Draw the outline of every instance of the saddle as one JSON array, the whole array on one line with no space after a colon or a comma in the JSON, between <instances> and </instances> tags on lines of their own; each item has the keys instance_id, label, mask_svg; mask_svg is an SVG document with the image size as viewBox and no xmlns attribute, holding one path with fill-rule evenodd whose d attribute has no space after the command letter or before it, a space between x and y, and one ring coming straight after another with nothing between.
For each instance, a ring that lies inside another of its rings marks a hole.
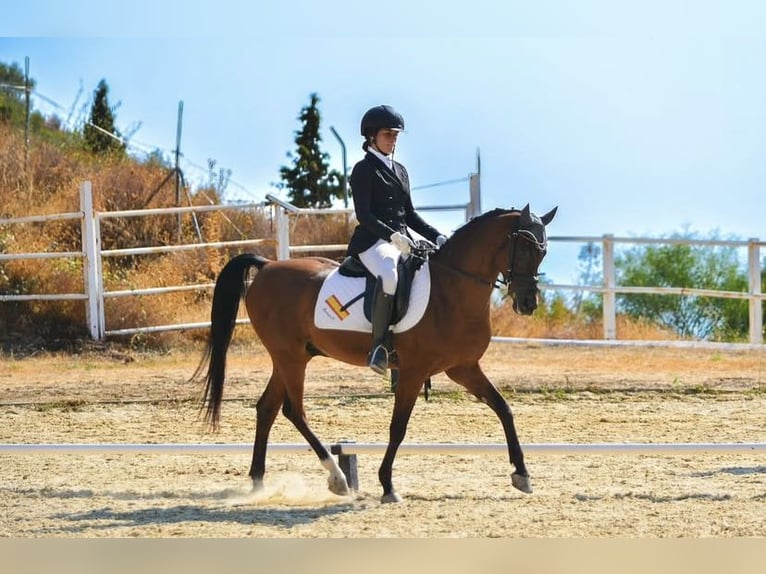
<instances>
[{"instance_id":1,"label":"saddle","mask_svg":"<svg viewBox=\"0 0 766 574\"><path fill-rule=\"evenodd\" d=\"M425 258L411 256L406 258L400 258L397 265L398 275L398 282L394 298L392 314L392 323L397 323L403 318L408 309L412 284L415 274L425 262ZM338 271L342 276L359 278L363 276L366 280L364 293L345 303L344 308L349 307L361 297L364 296L363 308L365 317L371 322L372 298L377 279L364 265L360 260L352 256L347 256L342 262Z\"/></svg>"}]
</instances>

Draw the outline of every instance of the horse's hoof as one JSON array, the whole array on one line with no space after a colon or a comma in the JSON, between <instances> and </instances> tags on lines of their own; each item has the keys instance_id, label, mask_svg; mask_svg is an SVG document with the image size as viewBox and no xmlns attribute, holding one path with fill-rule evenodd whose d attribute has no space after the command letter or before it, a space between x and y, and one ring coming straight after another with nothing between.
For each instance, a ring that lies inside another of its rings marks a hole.
<instances>
[{"instance_id":1,"label":"horse's hoof","mask_svg":"<svg viewBox=\"0 0 766 574\"><path fill-rule=\"evenodd\" d=\"M252 482L251 492L253 492L253 493L262 491L264 487L263 480L257 480L253 479Z\"/></svg>"},{"instance_id":2,"label":"horse's hoof","mask_svg":"<svg viewBox=\"0 0 766 574\"><path fill-rule=\"evenodd\" d=\"M511 477L512 481L512 486L517 489L523 492L528 494L532 493L532 489L530 480L528 476L523 476L516 473L513 473Z\"/></svg>"},{"instance_id":3,"label":"horse's hoof","mask_svg":"<svg viewBox=\"0 0 766 574\"><path fill-rule=\"evenodd\" d=\"M397 492L391 492L383 495L381 499L381 503L385 504L390 503L398 503L402 502L401 496L396 493Z\"/></svg>"},{"instance_id":4,"label":"horse's hoof","mask_svg":"<svg viewBox=\"0 0 766 574\"><path fill-rule=\"evenodd\" d=\"M328 480L328 487L331 492L336 495L341 496L345 496L349 494L350 490L347 483L345 477L329 477Z\"/></svg>"}]
</instances>

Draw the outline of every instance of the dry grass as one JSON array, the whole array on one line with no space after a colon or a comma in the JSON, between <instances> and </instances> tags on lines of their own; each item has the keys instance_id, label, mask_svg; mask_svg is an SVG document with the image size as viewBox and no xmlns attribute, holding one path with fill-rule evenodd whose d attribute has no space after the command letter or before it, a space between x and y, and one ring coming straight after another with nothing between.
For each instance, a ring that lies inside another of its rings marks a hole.
<instances>
[{"instance_id":1,"label":"dry grass","mask_svg":"<svg viewBox=\"0 0 766 574\"><path fill-rule=\"evenodd\" d=\"M567 312L556 316L547 315L544 308L537 311L531 316L522 316L514 313L509 302L493 307L492 314L493 335L526 338L566 339L583 340L591 339L595 340L603 338L603 320L593 320ZM618 338L622 340L636 340L659 341L678 340L677 334L660 326L644 321L638 321L626 316L617 316L616 327Z\"/></svg>"},{"instance_id":2,"label":"dry grass","mask_svg":"<svg viewBox=\"0 0 766 574\"><path fill-rule=\"evenodd\" d=\"M65 139L50 143L37 138L30 152L29 170L25 170L22 133L0 124L0 217L79 212L79 184L86 179L93 183L95 209L105 211L166 207L175 205L175 189L168 168L153 163L141 164L129 158L95 157ZM102 249L130 248L167 245L179 242L192 243L202 240L207 242L274 237L273 223L262 210L229 210L221 212L184 215L180 218L165 215L101 220ZM240 250L230 249L210 249L201 251L157 255L109 257L104 259L104 286L109 291L213 282L225 262ZM57 341L87 337L82 302L16 302L0 304L0 342L6 347L49 346ZM105 306L106 322L110 329L205 320L209 314L209 297L205 294L172 293L160 296L108 298ZM0 294L84 293L82 259L43 259L9 260L0 264ZM77 220L0 226L0 250L9 253L82 251L80 225ZM204 205L221 202L214 189L198 189L185 194L188 202ZM162 346L179 339L178 335L149 335L138 339L144 345ZM274 243L251 249L270 258L275 256Z\"/></svg>"}]
</instances>

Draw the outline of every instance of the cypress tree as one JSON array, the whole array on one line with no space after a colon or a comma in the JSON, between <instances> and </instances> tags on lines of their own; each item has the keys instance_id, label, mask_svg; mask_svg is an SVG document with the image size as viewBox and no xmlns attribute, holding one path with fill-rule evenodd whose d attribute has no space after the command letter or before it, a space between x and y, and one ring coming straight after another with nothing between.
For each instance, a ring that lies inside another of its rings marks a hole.
<instances>
[{"instance_id":1,"label":"cypress tree","mask_svg":"<svg viewBox=\"0 0 766 574\"><path fill-rule=\"evenodd\" d=\"M124 153L125 143L108 134L114 134L118 139L121 135L115 126L115 120L114 113L108 102L108 85L102 78L94 92L94 98L90 113L89 122L84 129L85 147L95 154L104 154L114 152Z\"/></svg>"},{"instance_id":2,"label":"cypress tree","mask_svg":"<svg viewBox=\"0 0 766 574\"><path fill-rule=\"evenodd\" d=\"M320 132L321 117L318 107L320 99L316 93L311 93L310 104L302 108L298 118L302 125L301 129L295 132L296 152L287 152L287 157L292 160L292 165L280 167L281 183L275 185L280 189L287 189L290 202L298 207L321 208L331 207L333 198L343 198L342 176L339 171L329 169L329 154L320 150Z\"/></svg>"}]
</instances>

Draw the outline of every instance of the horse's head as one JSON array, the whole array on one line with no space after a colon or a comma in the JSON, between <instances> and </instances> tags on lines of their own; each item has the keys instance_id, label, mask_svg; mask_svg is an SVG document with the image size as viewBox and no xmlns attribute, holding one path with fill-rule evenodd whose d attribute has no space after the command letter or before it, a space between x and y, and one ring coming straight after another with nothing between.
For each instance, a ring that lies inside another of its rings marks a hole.
<instances>
[{"instance_id":1,"label":"horse's head","mask_svg":"<svg viewBox=\"0 0 766 574\"><path fill-rule=\"evenodd\" d=\"M531 212L528 203L521 211L516 221L515 228L511 233L509 238L508 265L507 270L503 272L504 279L513 302L513 308L515 312L525 315L529 315L537 308L538 282L538 268L547 252L547 236L545 228L556 214L557 207L540 217Z\"/></svg>"}]
</instances>

